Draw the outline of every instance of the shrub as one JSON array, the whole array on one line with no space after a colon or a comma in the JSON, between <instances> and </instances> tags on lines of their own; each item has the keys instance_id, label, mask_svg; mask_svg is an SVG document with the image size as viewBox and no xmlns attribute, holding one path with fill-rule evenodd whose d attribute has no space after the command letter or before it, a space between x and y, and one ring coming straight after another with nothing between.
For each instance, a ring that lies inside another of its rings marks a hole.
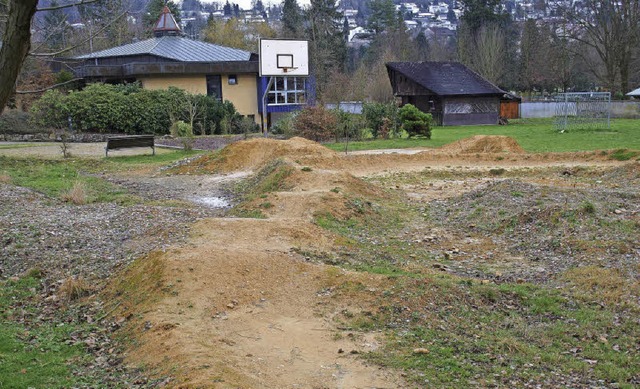
<instances>
[{"instance_id":1,"label":"shrub","mask_svg":"<svg viewBox=\"0 0 640 389\"><path fill-rule=\"evenodd\" d=\"M332 111L336 117L338 121L336 137L336 142L340 141L341 138L347 138L355 140L361 140L364 138L366 123L365 118L361 115L353 114L336 109Z\"/></svg>"},{"instance_id":2,"label":"shrub","mask_svg":"<svg viewBox=\"0 0 640 389\"><path fill-rule=\"evenodd\" d=\"M316 141L327 141L333 139L337 130L337 118L332 112L320 106L314 107L306 107L294 118L294 135L299 136Z\"/></svg>"},{"instance_id":3,"label":"shrub","mask_svg":"<svg viewBox=\"0 0 640 389\"><path fill-rule=\"evenodd\" d=\"M66 128L68 125L68 118L71 112L71 111L68 105L66 96L57 90L50 90L45 92L41 98L32 105L31 110L33 117L33 123L37 125L56 128Z\"/></svg>"},{"instance_id":4,"label":"shrub","mask_svg":"<svg viewBox=\"0 0 640 389\"><path fill-rule=\"evenodd\" d=\"M61 199L66 202L69 202L76 205L82 205L87 203L87 192L84 184L80 181L76 181L71 189L61 194Z\"/></svg>"},{"instance_id":5,"label":"shrub","mask_svg":"<svg viewBox=\"0 0 640 389\"><path fill-rule=\"evenodd\" d=\"M294 124L295 118L300 111L294 111L288 113L283 116L271 126L270 131L273 134L282 135L287 138L294 136Z\"/></svg>"},{"instance_id":6,"label":"shrub","mask_svg":"<svg viewBox=\"0 0 640 389\"><path fill-rule=\"evenodd\" d=\"M180 120L171 125L171 134L175 137L179 137L185 151L191 151L193 148L194 138L193 129L190 124Z\"/></svg>"},{"instance_id":7,"label":"shrub","mask_svg":"<svg viewBox=\"0 0 640 389\"><path fill-rule=\"evenodd\" d=\"M42 130L33 119L33 115L29 113L15 110L6 110L0 117L0 134L27 134L39 132Z\"/></svg>"},{"instance_id":8,"label":"shrub","mask_svg":"<svg viewBox=\"0 0 640 389\"><path fill-rule=\"evenodd\" d=\"M398 110L395 104L391 103L364 103L363 108L363 114L366 119L368 128L371 128L373 137L376 138L383 135L386 130L387 133L391 132L393 136L397 136L397 133L389 130L398 128Z\"/></svg>"},{"instance_id":9,"label":"shrub","mask_svg":"<svg viewBox=\"0 0 640 389\"><path fill-rule=\"evenodd\" d=\"M65 95L58 91L48 91L31 109L36 123L43 126L65 129L68 125L68 116L72 118L74 128L83 131L137 134L154 134L161 135L168 134L172 124L180 120L193 124L193 130L201 134L226 133L231 130L232 119L237 117L237 122L241 124L235 129L242 132L246 129L231 102L220 102L209 96L189 94L179 88L170 88L166 90L144 90L137 84L112 85L106 84L92 84L80 91L73 91Z\"/></svg>"},{"instance_id":10,"label":"shrub","mask_svg":"<svg viewBox=\"0 0 640 389\"><path fill-rule=\"evenodd\" d=\"M399 111L399 116L402 123L402 128L408 133L409 137L416 136L423 136L430 140L431 136L431 128L432 116L421 111L411 104L405 104Z\"/></svg>"}]
</instances>

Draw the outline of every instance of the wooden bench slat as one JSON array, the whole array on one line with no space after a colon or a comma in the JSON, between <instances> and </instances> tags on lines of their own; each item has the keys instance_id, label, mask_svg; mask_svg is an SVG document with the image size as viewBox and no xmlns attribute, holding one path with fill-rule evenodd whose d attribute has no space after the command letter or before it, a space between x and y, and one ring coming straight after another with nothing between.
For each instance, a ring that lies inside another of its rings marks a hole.
<instances>
[{"instance_id":1,"label":"wooden bench slat","mask_svg":"<svg viewBox=\"0 0 640 389\"><path fill-rule=\"evenodd\" d=\"M151 147L153 151L153 155L155 155L155 146L154 141L155 139L153 135L135 135L131 136L119 136L111 137L107 138L107 143L105 149L106 156L108 157L108 150L114 150L123 148L142 147Z\"/></svg>"}]
</instances>

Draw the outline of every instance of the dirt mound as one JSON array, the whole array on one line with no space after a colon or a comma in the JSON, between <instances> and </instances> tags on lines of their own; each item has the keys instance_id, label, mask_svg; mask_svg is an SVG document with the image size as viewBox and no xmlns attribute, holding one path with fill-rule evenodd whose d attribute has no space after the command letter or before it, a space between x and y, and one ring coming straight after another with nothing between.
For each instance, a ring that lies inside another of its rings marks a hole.
<instances>
[{"instance_id":1,"label":"dirt mound","mask_svg":"<svg viewBox=\"0 0 640 389\"><path fill-rule=\"evenodd\" d=\"M525 153L524 149L512 138L505 136L476 135L472 137L463 139L444 146L440 148L441 150L461 153Z\"/></svg>"},{"instance_id":2,"label":"dirt mound","mask_svg":"<svg viewBox=\"0 0 640 389\"><path fill-rule=\"evenodd\" d=\"M226 147L219 153L194 161L193 165L205 171L226 172L244 170L253 170L263 166L268 162L277 158L283 158L301 163L301 164L310 159L330 159L336 157L336 153L315 142L303 138L295 137L288 140L280 140L260 138L237 142Z\"/></svg>"}]
</instances>

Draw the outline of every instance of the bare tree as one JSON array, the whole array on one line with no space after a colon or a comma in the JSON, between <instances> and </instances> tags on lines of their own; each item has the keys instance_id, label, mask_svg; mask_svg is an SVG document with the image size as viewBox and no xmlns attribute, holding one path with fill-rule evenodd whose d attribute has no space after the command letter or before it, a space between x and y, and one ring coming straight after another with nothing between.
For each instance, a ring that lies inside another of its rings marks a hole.
<instances>
[{"instance_id":1,"label":"bare tree","mask_svg":"<svg viewBox=\"0 0 640 389\"><path fill-rule=\"evenodd\" d=\"M38 0L9 0L7 4L7 15L2 47L0 49L0 85L0 112L3 110L15 87L15 83L23 63L30 49L31 37L31 22L36 10Z\"/></svg>"},{"instance_id":2,"label":"bare tree","mask_svg":"<svg viewBox=\"0 0 640 389\"><path fill-rule=\"evenodd\" d=\"M29 53L31 46L31 26L33 17L36 11L45 10L53 10L81 5L91 3L98 0L81 0L77 2L53 7L49 7L37 9L38 0L2 0L1 4L6 11L6 18L0 15L1 18L6 19L4 29L2 36L2 46L0 49L0 81L0 113L4 109L15 88L15 83L26 57Z\"/></svg>"},{"instance_id":3,"label":"bare tree","mask_svg":"<svg viewBox=\"0 0 640 389\"><path fill-rule=\"evenodd\" d=\"M501 28L496 25L488 25L480 28L476 41L477 49L472 62L474 64L473 68L484 77L493 83L498 83L503 79L506 68L506 43L504 34Z\"/></svg>"},{"instance_id":4,"label":"bare tree","mask_svg":"<svg viewBox=\"0 0 640 389\"><path fill-rule=\"evenodd\" d=\"M590 63L590 71L599 78L609 90L626 93L629 89L629 78L631 65L637 52L636 48L640 40L640 0L602 1L586 0L580 3L582 7L565 9L567 19L574 27L568 31L568 37L577 41L587 46L597 54L601 63ZM616 81L620 79L619 88Z\"/></svg>"}]
</instances>

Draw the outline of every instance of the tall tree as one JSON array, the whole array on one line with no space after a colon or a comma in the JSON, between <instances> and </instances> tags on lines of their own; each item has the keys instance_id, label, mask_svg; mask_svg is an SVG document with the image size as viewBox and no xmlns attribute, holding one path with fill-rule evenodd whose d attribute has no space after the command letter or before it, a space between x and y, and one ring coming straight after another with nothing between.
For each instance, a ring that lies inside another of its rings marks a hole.
<instances>
[{"instance_id":1,"label":"tall tree","mask_svg":"<svg viewBox=\"0 0 640 389\"><path fill-rule=\"evenodd\" d=\"M304 33L302 18L302 12L296 0L284 0L282 7L282 38L302 38Z\"/></svg>"},{"instance_id":2,"label":"tall tree","mask_svg":"<svg viewBox=\"0 0 640 389\"><path fill-rule=\"evenodd\" d=\"M371 10L371 13L367 22L367 27L376 34L380 34L384 31L397 28L398 24L398 19L396 15L395 6L392 0L372 0L369 5Z\"/></svg>"},{"instance_id":3,"label":"tall tree","mask_svg":"<svg viewBox=\"0 0 640 389\"><path fill-rule=\"evenodd\" d=\"M208 24L207 28L203 31L204 41L230 47L241 49L253 52L258 52L259 38L275 38L276 32L266 22L256 23L246 23L236 18L231 18L225 21L223 20L211 20Z\"/></svg>"},{"instance_id":4,"label":"tall tree","mask_svg":"<svg viewBox=\"0 0 640 389\"><path fill-rule=\"evenodd\" d=\"M14 90L15 83L23 63L29 51L31 42L31 24L33 16L36 11L38 0L8 0L7 7L7 15L5 27L3 35L3 44L0 48L0 85L0 113L2 112Z\"/></svg>"},{"instance_id":5,"label":"tall tree","mask_svg":"<svg viewBox=\"0 0 640 389\"><path fill-rule=\"evenodd\" d=\"M625 93L629 91L629 75L634 57L638 55L637 49L640 42L640 0L601 1L585 0L580 3L580 7L572 7L565 10L565 17L577 27L567 34L570 38L578 41L592 49L598 56L602 70L595 64L591 63L591 70L605 85L609 90ZM616 83L619 77L620 83Z\"/></svg>"},{"instance_id":6,"label":"tall tree","mask_svg":"<svg viewBox=\"0 0 640 389\"><path fill-rule=\"evenodd\" d=\"M56 9L46 12L43 18L41 31L45 37L46 44L51 49L56 50L66 46L70 34L70 30L65 11L59 7L59 3L55 0L54 0L49 4Z\"/></svg>"},{"instance_id":7,"label":"tall tree","mask_svg":"<svg viewBox=\"0 0 640 389\"><path fill-rule=\"evenodd\" d=\"M314 74L317 80L317 87L318 95L321 97L325 86L329 79L331 73L335 70L341 71L344 69L346 56L346 43L343 38L342 27L342 13L338 11L336 0L311 0L310 7L306 10L305 15L308 24L306 32L310 47L310 63Z\"/></svg>"},{"instance_id":8,"label":"tall tree","mask_svg":"<svg viewBox=\"0 0 640 389\"><path fill-rule=\"evenodd\" d=\"M520 52L520 67L521 83L525 90L530 92L541 84L542 72L544 68L546 57L544 51L544 42L540 30L537 25L536 20L532 19L528 19L524 25L521 39Z\"/></svg>"}]
</instances>

